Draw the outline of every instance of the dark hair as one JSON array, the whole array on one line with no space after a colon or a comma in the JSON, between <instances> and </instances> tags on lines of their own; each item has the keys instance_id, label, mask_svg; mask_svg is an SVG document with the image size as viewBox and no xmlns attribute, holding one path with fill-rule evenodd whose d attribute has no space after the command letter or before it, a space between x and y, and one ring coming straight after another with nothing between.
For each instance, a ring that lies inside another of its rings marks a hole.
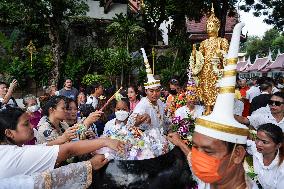
<instances>
[{"instance_id":1,"label":"dark hair","mask_svg":"<svg viewBox=\"0 0 284 189\"><path fill-rule=\"evenodd\" d=\"M89 95L94 93L96 89L100 87L100 86L104 86L100 83L94 83L93 85L89 86L88 85L86 92L87 90L87 94L89 94Z\"/></svg>"},{"instance_id":2,"label":"dark hair","mask_svg":"<svg viewBox=\"0 0 284 189\"><path fill-rule=\"evenodd\" d=\"M136 98L138 100L140 100L140 96L139 92L138 87L134 85L131 85L127 88L132 88L137 95Z\"/></svg>"},{"instance_id":3,"label":"dark hair","mask_svg":"<svg viewBox=\"0 0 284 189\"><path fill-rule=\"evenodd\" d=\"M71 98L66 98L65 100L66 108L69 109L70 107L70 103L73 102L75 103L76 107L78 107L78 105L77 101Z\"/></svg>"},{"instance_id":4,"label":"dark hair","mask_svg":"<svg viewBox=\"0 0 284 189\"><path fill-rule=\"evenodd\" d=\"M272 95L275 96L282 98L284 102L284 93L282 92L277 92Z\"/></svg>"},{"instance_id":5,"label":"dark hair","mask_svg":"<svg viewBox=\"0 0 284 189\"><path fill-rule=\"evenodd\" d=\"M43 115L48 116L49 116L49 109L52 108L56 108L57 104L62 100L64 100L64 102L66 101L66 97L62 96L53 96L49 98L46 102L42 108L43 112Z\"/></svg>"},{"instance_id":6,"label":"dark hair","mask_svg":"<svg viewBox=\"0 0 284 189\"><path fill-rule=\"evenodd\" d=\"M284 158L284 148L283 144L284 140L284 137L282 129L278 126L274 124L271 123L267 123L267 124L260 125L257 131L263 131L268 137L272 139L272 141L276 144L281 144L281 147L279 149L279 165L283 162Z\"/></svg>"},{"instance_id":7,"label":"dark hair","mask_svg":"<svg viewBox=\"0 0 284 189\"><path fill-rule=\"evenodd\" d=\"M4 85L8 86L8 84L6 82L0 81L0 85Z\"/></svg>"},{"instance_id":8,"label":"dark hair","mask_svg":"<svg viewBox=\"0 0 284 189\"><path fill-rule=\"evenodd\" d=\"M174 78L170 80L169 84L172 85L176 86L180 86L180 82L176 79L174 79Z\"/></svg>"},{"instance_id":9,"label":"dark hair","mask_svg":"<svg viewBox=\"0 0 284 189\"><path fill-rule=\"evenodd\" d=\"M6 137L5 132L6 129L16 130L19 119L20 116L25 113L24 111L19 108L17 108L7 107L7 108L0 111L0 141L3 142L7 140L13 142L8 138Z\"/></svg>"},{"instance_id":10,"label":"dark hair","mask_svg":"<svg viewBox=\"0 0 284 189\"><path fill-rule=\"evenodd\" d=\"M272 84L268 82L265 82L261 84L259 88L260 88L260 91L265 91L269 89L270 88L272 88Z\"/></svg>"},{"instance_id":11,"label":"dark hair","mask_svg":"<svg viewBox=\"0 0 284 189\"><path fill-rule=\"evenodd\" d=\"M120 99L122 100L116 101L116 104L120 101L124 102L127 106L130 111L130 103L128 99Z\"/></svg>"}]
</instances>

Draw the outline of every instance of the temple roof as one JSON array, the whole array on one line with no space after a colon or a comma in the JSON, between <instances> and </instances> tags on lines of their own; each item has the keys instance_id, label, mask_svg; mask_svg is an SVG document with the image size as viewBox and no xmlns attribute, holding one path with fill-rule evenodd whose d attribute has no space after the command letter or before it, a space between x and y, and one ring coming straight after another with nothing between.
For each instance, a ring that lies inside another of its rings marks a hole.
<instances>
[{"instance_id":1,"label":"temple roof","mask_svg":"<svg viewBox=\"0 0 284 189\"><path fill-rule=\"evenodd\" d=\"M284 67L284 53L282 54L280 54L278 55L273 63L266 68L268 69L283 69Z\"/></svg>"},{"instance_id":2,"label":"temple roof","mask_svg":"<svg viewBox=\"0 0 284 189\"><path fill-rule=\"evenodd\" d=\"M198 21L186 19L186 30L189 35L189 39L192 41L203 41L203 40L208 38L208 36L206 30L206 22L208 18L207 16L203 16L200 21ZM231 17L227 16L226 24L225 29L225 34L224 38L225 38L230 41L233 31L234 26L239 22L237 14L236 15L235 17ZM243 35L241 35L241 40L245 40L247 38Z\"/></svg>"},{"instance_id":3,"label":"temple roof","mask_svg":"<svg viewBox=\"0 0 284 189\"><path fill-rule=\"evenodd\" d=\"M257 58L255 61L252 65L252 66L247 69L247 71L258 71L264 67L270 60L268 57L263 57L265 58Z\"/></svg>"},{"instance_id":4,"label":"temple roof","mask_svg":"<svg viewBox=\"0 0 284 189\"><path fill-rule=\"evenodd\" d=\"M187 18L186 23L187 32L191 34L196 34L205 33L206 35L206 22L208 18L207 16L203 16L200 21L190 20L188 20ZM227 16L226 20L225 33L232 33L233 31L234 26L238 23L238 18L236 17L231 17Z\"/></svg>"},{"instance_id":5,"label":"temple roof","mask_svg":"<svg viewBox=\"0 0 284 189\"><path fill-rule=\"evenodd\" d=\"M236 70L237 68L237 72L241 72L241 68L243 68L247 63L247 61L240 61L242 62L238 62L237 65Z\"/></svg>"}]
</instances>

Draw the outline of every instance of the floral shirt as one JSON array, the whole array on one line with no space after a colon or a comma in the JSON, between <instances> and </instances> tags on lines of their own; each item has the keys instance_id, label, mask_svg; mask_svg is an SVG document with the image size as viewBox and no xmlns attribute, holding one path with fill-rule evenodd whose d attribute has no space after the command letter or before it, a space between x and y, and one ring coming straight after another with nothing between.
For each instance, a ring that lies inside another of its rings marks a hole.
<instances>
[{"instance_id":1,"label":"floral shirt","mask_svg":"<svg viewBox=\"0 0 284 189\"><path fill-rule=\"evenodd\" d=\"M60 131L57 131L52 125L46 116L44 116L40 121L37 127L38 127L38 131L36 136L37 140L37 143L40 144L55 140L58 137L62 135L65 131L65 130L69 128L69 125L65 122L60 122Z\"/></svg>"}]
</instances>

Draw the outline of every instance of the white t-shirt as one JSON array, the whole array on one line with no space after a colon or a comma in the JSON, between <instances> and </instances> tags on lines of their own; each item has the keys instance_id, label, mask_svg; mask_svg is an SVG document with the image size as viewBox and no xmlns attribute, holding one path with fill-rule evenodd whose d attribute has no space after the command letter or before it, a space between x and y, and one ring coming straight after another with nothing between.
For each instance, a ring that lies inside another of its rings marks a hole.
<instances>
[{"instance_id":1,"label":"white t-shirt","mask_svg":"<svg viewBox=\"0 0 284 189\"><path fill-rule=\"evenodd\" d=\"M284 189L284 163L282 162L280 166L278 165L279 161L279 151L277 154L275 158L271 163L270 165L266 166L263 163L263 155L257 151L256 146L254 141L248 140L247 143L247 149L249 154L253 155L253 163L254 171L258 176L258 180L264 189Z\"/></svg>"},{"instance_id":2,"label":"white t-shirt","mask_svg":"<svg viewBox=\"0 0 284 189\"><path fill-rule=\"evenodd\" d=\"M251 103L253 98L261 94L259 87L255 86L251 86L249 90L246 91L246 97L249 101Z\"/></svg>"},{"instance_id":3,"label":"white t-shirt","mask_svg":"<svg viewBox=\"0 0 284 189\"><path fill-rule=\"evenodd\" d=\"M247 117L251 125L256 129L261 125L263 124L270 123L274 124L280 127L284 133L284 118L279 122L276 121L276 120L271 113L269 106L268 105L265 107L263 107L256 110L249 116Z\"/></svg>"},{"instance_id":4,"label":"white t-shirt","mask_svg":"<svg viewBox=\"0 0 284 189\"><path fill-rule=\"evenodd\" d=\"M13 100L11 99L9 99L8 103L4 105L8 105L12 107L13 107L17 106ZM0 102L2 103L4 100L4 98L0 97ZM0 108L1 108L1 107L0 106Z\"/></svg>"},{"instance_id":5,"label":"white t-shirt","mask_svg":"<svg viewBox=\"0 0 284 189\"><path fill-rule=\"evenodd\" d=\"M13 145L0 145L0 178L5 178L14 176L19 175L29 175L36 172L41 172L54 169L59 150L59 146L57 145L53 146L31 145L20 147Z\"/></svg>"},{"instance_id":6,"label":"white t-shirt","mask_svg":"<svg viewBox=\"0 0 284 189\"><path fill-rule=\"evenodd\" d=\"M272 94L273 94L280 91L277 87L273 87L272 90Z\"/></svg>"},{"instance_id":7,"label":"white t-shirt","mask_svg":"<svg viewBox=\"0 0 284 189\"><path fill-rule=\"evenodd\" d=\"M108 131L116 132L114 131L117 130L116 123L115 125L116 118L115 118L111 120L106 123L104 128L103 135L106 136Z\"/></svg>"},{"instance_id":8,"label":"white t-shirt","mask_svg":"<svg viewBox=\"0 0 284 189\"><path fill-rule=\"evenodd\" d=\"M195 105L195 109L191 112L187 106L186 104L185 106L183 106L177 109L175 113L175 117L180 117L182 119L189 117L188 116L189 113L194 119L198 117L202 116L202 115L204 111L204 107L199 105Z\"/></svg>"},{"instance_id":9,"label":"white t-shirt","mask_svg":"<svg viewBox=\"0 0 284 189\"><path fill-rule=\"evenodd\" d=\"M94 96L91 95L87 97L87 101L86 104L92 104L93 108L96 109L98 105L98 99Z\"/></svg>"}]
</instances>

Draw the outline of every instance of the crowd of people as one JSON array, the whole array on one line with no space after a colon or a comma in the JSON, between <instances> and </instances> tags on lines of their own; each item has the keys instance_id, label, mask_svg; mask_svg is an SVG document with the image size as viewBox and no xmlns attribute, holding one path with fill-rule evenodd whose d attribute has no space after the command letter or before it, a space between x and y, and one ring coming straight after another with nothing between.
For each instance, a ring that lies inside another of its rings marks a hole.
<instances>
[{"instance_id":1,"label":"crowd of people","mask_svg":"<svg viewBox=\"0 0 284 189\"><path fill-rule=\"evenodd\" d=\"M1 107L0 116L0 188L43 188L47 186L47 180L52 181L54 187L86 188L92 183L92 169L97 170L104 166L109 160L106 154L100 154L95 151L107 146L118 153L125 153L125 141L111 139L112 134L131 123L134 129L130 131L138 136L140 131L147 134L147 130L163 128L162 134L169 141L180 148L188 159L191 168L200 188L206 188L208 183L214 188L227 188L237 182L239 188L245 188L247 181L243 164L245 156L249 154L253 157L253 165L254 173L258 175L257 180L253 183L252 188L284 188L284 169L283 165L284 153L283 139L284 119L284 94L281 87L277 88L276 83L270 78L253 78L249 80L242 79L238 80L235 93L234 116L237 121L256 131L256 137L247 141L246 145L232 143L212 138L199 133L194 133L192 148L185 144L177 133L173 133L166 127L174 117L186 118L190 117L196 119L204 114L204 105L192 91L188 93L188 85L181 85L177 79L171 79L168 85L163 88L159 85L145 85L145 90L139 90L134 84L120 91L118 100L110 102L102 112L102 108L110 97L105 97L107 89L101 84L97 83L84 90L79 91L73 87L72 79L66 79L63 88L58 91L55 85L48 88L45 95L38 98L31 94L25 95L23 99L24 109L19 108L13 96L13 92L17 85L17 81L13 80L9 87L5 82L0 82L0 103ZM163 146L163 151L157 155L166 153ZM60 176L65 179L58 181ZM238 175L234 175L237 171Z\"/></svg>"}]
</instances>

